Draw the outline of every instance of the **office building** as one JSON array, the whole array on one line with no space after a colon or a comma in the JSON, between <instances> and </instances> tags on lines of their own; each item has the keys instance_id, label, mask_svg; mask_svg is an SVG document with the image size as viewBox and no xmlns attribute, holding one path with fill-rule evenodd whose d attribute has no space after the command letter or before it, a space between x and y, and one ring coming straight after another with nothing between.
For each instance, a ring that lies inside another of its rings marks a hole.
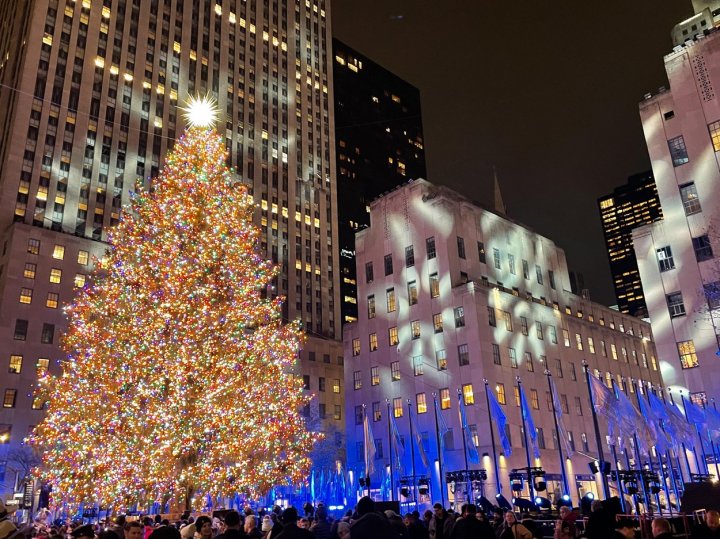
<instances>
[{"instance_id":1,"label":"office building","mask_svg":"<svg viewBox=\"0 0 720 539\"><path fill-rule=\"evenodd\" d=\"M641 282L632 242L632 229L662 219L662 212L652 171L629 176L627 184L615 188L612 193L598 199L598 205L618 307L621 312L643 318L648 316Z\"/></svg>"},{"instance_id":2,"label":"office building","mask_svg":"<svg viewBox=\"0 0 720 539\"><path fill-rule=\"evenodd\" d=\"M22 0L0 0L4 30L1 35L0 98L0 344L3 375L0 426L6 434L0 448L3 483L10 490L21 487L8 457L42 416L42 404L33 401L32 390L38 368L60 373L58 339L66 324L61 310L91 270L92 255L102 255L108 227L116 223L137 182L148 185L162 167L164 156L184 128L178 109L189 96L211 94L217 101L221 116L217 128L227 141L228 161L258 203L256 222L262 231L260 248L282 268L268 294L287 296L283 313L288 320L300 319L309 336L295 372L306 377L306 388L318 395L308 414L340 425L343 400L341 385L331 386L331 380L342 380L342 358L337 228L330 8L326 0L281 1L159 0Z\"/></svg>"},{"instance_id":3,"label":"office building","mask_svg":"<svg viewBox=\"0 0 720 539\"><path fill-rule=\"evenodd\" d=\"M546 469L551 499L564 491L546 369L552 374L562 405L569 445L577 452L566 464L570 494L576 502L587 491L600 491L588 469L588 456L598 456L583 364L586 360L590 372L609 385L613 381L626 391L633 391L631 380L655 384L661 383L650 325L571 293L565 253L549 239L448 189L417 179L371 202L371 226L356 235L359 303L359 321L344 326L347 450L348 466L361 476L364 472L363 406L367 413L375 442L375 473L371 475L371 487L386 484L385 474L390 462L387 412L392 413L405 440L404 463L399 475L412 482L408 410L413 409L415 425L430 461L429 470L422 466L416 450L416 477L429 480L432 500L441 499L433 397L437 395L442 421L452 429L445 441L444 473L465 469L463 439L458 412L460 396L467 407L467 423L481 459L472 469L486 468L485 495L492 499L499 485L490 459L493 452L485 393L485 379L506 413L513 455L499 456L500 480L505 496L511 498L508 480L509 470L527 466L522 439L522 421L515 377L520 376L535 422L541 459L530 464ZM495 433L497 452L503 450Z\"/></svg>"},{"instance_id":4,"label":"office building","mask_svg":"<svg viewBox=\"0 0 720 539\"><path fill-rule=\"evenodd\" d=\"M341 278L341 313L343 323L357 319L357 292L355 268L355 232L369 226L368 206L375 197L413 178L426 177L426 170L419 90L337 39L333 39L333 68L335 107L339 234L339 255Z\"/></svg>"}]
</instances>

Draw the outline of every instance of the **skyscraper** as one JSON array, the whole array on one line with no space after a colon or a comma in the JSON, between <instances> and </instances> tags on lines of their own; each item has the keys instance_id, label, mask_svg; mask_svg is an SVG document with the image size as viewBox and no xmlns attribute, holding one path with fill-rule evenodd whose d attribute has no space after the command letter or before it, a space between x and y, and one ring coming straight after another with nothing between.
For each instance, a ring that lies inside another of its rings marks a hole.
<instances>
[{"instance_id":1,"label":"skyscraper","mask_svg":"<svg viewBox=\"0 0 720 539\"><path fill-rule=\"evenodd\" d=\"M638 106L664 219L633 230L633 243L665 382L690 393L694 399L720 398L720 362L718 358L718 307L720 303L720 267L718 259L718 222L720 203L718 153L720 149L720 104L716 88L720 83L720 31L713 29L676 47L664 58L670 89L661 88L656 94L648 94Z\"/></svg>"},{"instance_id":2,"label":"skyscraper","mask_svg":"<svg viewBox=\"0 0 720 539\"><path fill-rule=\"evenodd\" d=\"M0 446L0 466L13 471L7 457L42 416L42 404L31 397L37 369L60 373L58 335L66 324L60 308L72 299L74 287L83 285L92 265L92 256L102 256L108 227L116 223L136 184L149 185L184 124L179 110L187 96L211 94L217 101L222 118L216 128L227 138L228 161L258 203L256 220L262 231L261 249L283 270L266 294L287 296L283 313L287 319L301 319L308 336L296 374L304 376L308 390L320 392L309 414L323 420L328 409L339 422L342 403L342 356L339 303L333 95L331 76L330 14L328 1L107 0L0 0L0 13L12 32L0 35L0 233L0 347L10 370L4 377L0 426L9 442ZM339 380L333 391L324 392L325 380ZM13 487L13 478L5 472L5 484Z\"/></svg>"},{"instance_id":3,"label":"skyscraper","mask_svg":"<svg viewBox=\"0 0 720 539\"><path fill-rule=\"evenodd\" d=\"M375 197L411 179L426 177L426 170L419 90L338 40L333 38L333 77L334 81L338 186L339 247L342 297L341 312L343 323L357 319L355 252L355 233L370 225L369 204Z\"/></svg>"},{"instance_id":4,"label":"skyscraper","mask_svg":"<svg viewBox=\"0 0 720 539\"><path fill-rule=\"evenodd\" d=\"M647 307L645 303L643 291L632 241L632 229L662 219L662 212L652 171L631 175L627 183L614 189L612 193L598 199L598 203L614 287L620 311L639 317L647 317Z\"/></svg>"}]
</instances>

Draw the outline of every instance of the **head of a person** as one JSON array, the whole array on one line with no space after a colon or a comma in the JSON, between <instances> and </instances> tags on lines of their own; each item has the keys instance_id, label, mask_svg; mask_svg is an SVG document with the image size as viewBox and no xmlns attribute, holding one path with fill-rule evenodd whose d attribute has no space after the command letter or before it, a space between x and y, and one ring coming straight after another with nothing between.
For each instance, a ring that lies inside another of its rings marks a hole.
<instances>
[{"instance_id":1,"label":"head of a person","mask_svg":"<svg viewBox=\"0 0 720 539\"><path fill-rule=\"evenodd\" d=\"M82 525L73 530L71 534L74 539L94 539L95 535L94 530L92 526L88 524L89 525Z\"/></svg>"},{"instance_id":2,"label":"head of a person","mask_svg":"<svg viewBox=\"0 0 720 539\"><path fill-rule=\"evenodd\" d=\"M299 518L297 509L292 506L285 508L282 514L282 523L285 525L297 525L298 518Z\"/></svg>"},{"instance_id":3,"label":"head of a person","mask_svg":"<svg viewBox=\"0 0 720 539\"><path fill-rule=\"evenodd\" d=\"M126 516L124 514L118 515L115 520L115 524L120 527L124 528L124 527L126 523Z\"/></svg>"},{"instance_id":4,"label":"head of a person","mask_svg":"<svg viewBox=\"0 0 720 539\"><path fill-rule=\"evenodd\" d=\"M138 521L134 521L130 522L127 522L124 527L124 531L125 539L142 539L144 533L144 529L142 524Z\"/></svg>"},{"instance_id":5,"label":"head of a person","mask_svg":"<svg viewBox=\"0 0 720 539\"><path fill-rule=\"evenodd\" d=\"M595 512L599 511L603 509L603 502L600 500L594 500L591 504L591 512Z\"/></svg>"},{"instance_id":6,"label":"head of a person","mask_svg":"<svg viewBox=\"0 0 720 539\"><path fill-rule=\"evenodd\" d=\"M143 516L143 524L146 526L153 526L154 521L152 520L154 519L149 516L145 516L144 518Z\"/></svg>"},{"instance_id":7,"label":"head of a person","mask_svg":"<svg viewBox=\"0 0 720 539\"><path fill-rule=\"evenodd\" d=\"M436 517L441 518L443 517L444 512L442 504L438 503L435 503L433 507L433 512Z\"/></svg>"},{"instance_id":8,"label":"head of a person","mask_svg":"<svg viewBox=\"0 0 720 539\"><path fill-rule=\"evenodd\" d=\"M181 535L179 530L175 526L163 525L154 530L150 535L148 539L181 539Z\"/></svg>"},{"instance_id":9,"label":"head of a person","mask_svg":"<svg viewBox=\"0 0 720 539\"><path fill-rule=\"evenodd\" d=\"M668 520L664 518L656 518L652 520L651 529L653 537L656 537L661 534L670 532L671 530L670 524Z\"/></svg>"},{"instance_id":10,"label":"head of a person","mask_svg":"<svg viewBox=\"0 0 720 539\"><path fill-rule=\"evenodd\" d=\"M512 511L506 511L504 516L504 520L507 525L512 525L516 523L517 519L515 513Z\"/></svg>"},{"instance_id":11,"label":"head of a person","mask_svg":"<svg viewBox=\"0 0 720 539\"><path fill-rule=\"evenodd\" d=\"M261 531L264 532L268 532L272 530L274 524L272 519L269 515L265 515L263 518L261 527Z\"/></svg>"},{"instance_id":12,"label":"head of a person","mask_svg":"<svg viewBox=\"0 0 720 539\"><path fill-rule=\"evenodd\" d=\"M350 539L350 526L348 522L344 521L339 521L337 528L338 539Z\"/></svg>"},{"instance_id":13,"label":"head of a person","mask_svg":"<svg viewBox=\"0 0 720 539\"><path fill-rule=\"evenodd\" d=\"M316 521L323 521L327 519L327 509L325 505L319 505L315 511L315 517Z\"/></svg>"},{"instance_id":14,"label":"head of a person","mask_svg":"<svg viewBox=\"0 0 720 539\"><path fill-rule=\"evenodd\" d=\"M195 523L196 531L200 536L204 537L208 537L212 536L212 521L209 517L205 515L201 515L196 519Z\"/></svg>"},{"instance_id":15,"label":"head of a person","mask_svg":"<svg viewBox=\"0 0 720 539\"><path fill-rule=\"evenodd\" d=\"M298 522L298 526L299 528L308 529L309 527L309 519L305 516L299 518Z\"/></svg>"},{"instance_id":16,"label":"head of a person","mask_svg":"<svg viewBox=\"0 0 720 539\"><path fill-rule=\"evenodd\" d=\"M251 514L246 516L244 526L245 531L248 532L256 528L257 527L257 523L256 516Z\"/></svg>"},{"instance_id":17,"label":"head of a person","mask_svg":"<svg viewBox=\"0 0 720 539\"><path fill-rule=\"evenodd\" d=\"M713 530L720 528L720 512L715 510L707 511L705 518L706 525Z\"/></svg>"},{"instance_id":18,"label":"head of a person","mask_svg":"<svg viewBox=\"0 0 720 539\"><path fill-rule=\"evenodd\" d=\"M621 518L616 522L615 526L615 530L622 535L628 539L634 539L635 535L635 523L632 519Z\"/></svg>"},{"instance_id":19,"label":"head of a person","mask_svg":"<svg viewBox=\"0 0 720 539\"><path fill-rule=\"evenodd\" d=\"M375 511L375 503L373 499L368 496L364 496L358 501L356 509L359 517L364 515Z\"/></svg>"},{"instance_id":20,"label":"head of a person","mask_svg":"<svg viewBox=\"0 0 720 539\"><path fill-rule=\"evenodd\" d=\"M227 529L239 529L241 522L241 520L239 512L235 510L230 510L225 514L224 519L224 523Z\"/></svg>"},{"instance_id":21,"label":"head of a person","mask_svg":"<svg viewBox=\"0 0 720 539\"><path fill-rule=\"evenodd\" d=\"M559 515L561 519L565 519L571 512L570 508L566 506L562 506L559 511Z\"/></svg>"}]
</instances>

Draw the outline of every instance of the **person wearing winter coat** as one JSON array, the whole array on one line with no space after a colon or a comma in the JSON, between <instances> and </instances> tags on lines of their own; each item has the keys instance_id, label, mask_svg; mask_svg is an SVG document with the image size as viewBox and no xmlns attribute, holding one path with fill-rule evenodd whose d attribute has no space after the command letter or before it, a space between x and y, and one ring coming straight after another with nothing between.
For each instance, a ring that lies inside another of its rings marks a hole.
<instances>
[{"instance_id":1,"label":"person wearing winter coat","mask_svg":"<svg viewBox=\"0 0 720 539\"><path fill-rule=\"evenodd\" d=\"M497 530L497 539L533 539L532 533L522 524L517 519L513 511L508 511L505 513L503 525Z\"/></svg>"}]
</instances>

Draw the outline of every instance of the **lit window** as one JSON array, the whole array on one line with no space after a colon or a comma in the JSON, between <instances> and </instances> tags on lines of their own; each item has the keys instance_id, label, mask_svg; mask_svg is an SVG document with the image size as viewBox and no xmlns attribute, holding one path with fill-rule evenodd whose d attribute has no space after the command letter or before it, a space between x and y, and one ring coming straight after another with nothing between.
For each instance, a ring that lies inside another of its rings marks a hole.
<instances>
[{"instance_id":1,"label":"lit window","mask_svg":"<svg viewBox=\"0 0 720 539\"><path fill-rule=\"evenodd\" d=\"M89 261L89 252L87 251L81 250L78 252L77 263L83 265L87 265Z\"/></svg>"},{"instance_id":2,"label":"lit window","mask_svg":"<svg viewBox=\"0 0 720 539\"><path fill-rule=\"evenodd\" d=\"M382 419L382 412L380 407L380 403L381 402L377 401L372 403L373 422L377 422Z\"/></svg>"},{"instance_id":3,"label":"lit window","mask_svg":"<svg viewBox=\"0 0 720 539\"><path fill-rule=\"evenodd\" d=\"M400 380L401 376L400 375L400 365L399 361L395 361L391 362L391 377L392 381L396 381Z\"/></svg>"},{"instance_id":4,"label":"lit window","mask_svg":"<svg viewBox=\"0 0 720 539\"><path fill-rule=\"evenodd\" d=\"M30 304L32 301L33 290L31 289L25 288L21 288L21 290L19 302L25 304Z\"/></svg>"},{"instance_id":5,"label":"lit window","mask_svg":"<svg viewBox=\"0 0 720 539\"><path fill-rule=\"evenodd\" d=\"M378 347L378 343L377 334L372 332L369 336L369 346L370 352L376 351Z\"/></svg>"},{"instance_id":6,"label":"lit window","mask_svg":"<svg viewBox=\"0 0 720 539\"><path fill-rule=\"evenodd\" d=\"M362 384L361 371L354 371L353 374L354 390L358 390L362 388Z\"/></svg>"},{"instance_id":7,"label":"lit window","mask_svg":"<svg viewBox=\"0 0 720 539\"><path fill-rule=\"evenodd\" d=\"M679 166L688 162L689 161L686 147L685 145L683 135L668 140L668 145L673 164L675 166Z\"/></svg>"},{"instance_id":8,"label":"lit window","mask_svg":"<svg viewBox=\"0 0 720 539\"><path fill-rule=\"evenodd\" d=\"M518 364L517 359L515 348L509 348L508 351L511 364L511 367L516 369L518 368Z\"/></svg>"},{"instance_id":9,"label":"lit window","mask_svg":"<svg viewBox=\"0 0 720 539\"><path fill-rule=\"evenodd\" d=\"M696 187L693 181L682 185L679 187L681 198L686 215L690 215L698 213L701 211L701 206Z\"/></svg>"},{"instance_id":10,"label":"lit window","mask_svg":"<svg viewBox=\"0 0 720 539\"><path fill-rule=\"evenodd\" d=\"M394 312L396 309L396 300L394 288L386 289L386 296L387 312Z\"/></svg>"},{"instance_id":11,"label":"lit window","mask_svg":"<svg viewBox=\"0 0 720 539\"><path fill-rule=\"evenodd\" d=\"M65 251L65 247L61 245L55 245L54 248L52 256L54 259L63 260L64 258Z\"/></svg>"},{"instance_id":12,"label":"lit window","mask_svg":"<svg viewBox=\"0 0 720 539\"><path fill-rule=\"evenodd\" d=\"M393 414L395 418L398 418L403 417L403 407L402 398L398 397L393 399Z\"/></svg>"},{"instance_id":13,"label":"lit window","mask_svg":"<svg viewBox=\"0 0 720 539\"><path fill-rule=\"evenodd\" d=\"M354 338L352 342L352 356L356 356L360 355L360 339L358 338Z\"/></svg>"},{"instance_id":14,"label":"lit window","mask_svg":"<svg viewBox=\"0 0 720 539\"><path fill-rule=\"evenodd\" d=\"M424 392L416 394L416 405L418 414L423 414L427 412L426 394Z\"/></svg>"},{"instance_id":15,"label":"lit window","mask_svg":"<svg viewBox=\"0 0 720 539\"><path fill-rule=\"evenodd\" d=\"M533 409L538 410L539 410L539 398L537 390L531 388L530 393L530 403Z\"/></svg>"},{"instance_id":16,"label":"lit window","mask_svg":"<svg viewBox=\"0 0 720 539\"><path fill-rule=\"evenodd\" d=\"M75 276L74 281L74 286L78 288L80 288L84 287L86 281L86 277L85 275L81 273L77 273Z\"/></svg>"},{"instance_id":17,"label":"lit window","mask_svg":"<svg viewBox=\"0 0 720 539\"><path fill-rule=\"evenodd\" d=\"M465 405L474 405L474 395L473 388L472 384L463 384L462 387L463 400Z\"/></svg>"},{"instance_id":18,"label":"lit window","mask_svg":"<svg viewBox=\"0 0 720 539\"><path fill-rule=\"evenodd\" d=\"M447 370L447 364L446 349L441 349L436 351L436 362L438 370Z\"/></svg>"},{"instance_id":19,"label":"lit window","mask_svg":"<svg viewBox=\"0 0 720 539\"><path fill-rule=\"evenodd\" d=\"M616 344L615 343L611 343L611 355L614 360L618 360L618 356Z\"/></svg>"},{"instance_id":20,"label":"lit window","mask_svg":"<svg viewBox=\"0 0 720 539\"><path fill-rule=\"evenodd\" d=\"M469 350L467 344L462 344L458 346L458 358L460 366L464 366L469 365Z\"/></svg>"},{"instance_id":21,"label":"lit window","mask_svg":"<svg viewBox=\"0 0 720 539\"><path fill-rule=\"evenodd\" d=\"M506 400L505 387L503 383L498 383L496 386L496 393L497 399L499 404L504 405L506 405Z\"/></svg>"},{"instance_id":22,"label":"lit window","mask_svg":"<svg viewBox=\"0 0 720 539\"><path fill-rule=\"evenodd\" d=\"M340 393L340 379L334 379L333 382L333 393L338 394Z\"/></svg>"},{"instance_id":23,"label":"lit window","mask_svg":"<svg viewBox=\"0 0 720 539\"><path fill-rule=\"evenodd\" d=\"M40 250L40 240L30 238L28 242L27 252L31 254L38 255Z\"/></svg>"},{"instance_id":24,"label":"lit window","mask_svg":"<svg viewBox=\"0 0 720 539\"><path fill-rule=\"evenodd\" d=\"M525 361L526 367L529 372L534 372L534 365L531 352L527 351L524 354Z\"/></svg>"},{"instance_id":25,"label":"lit window","mask_svg":"<svg viewBox=\"0 0 720 539\"><path fill-rule=\"evenodd\" d=\"M421 334L420 329L420 320L416 320L411 322L411 333L412 339L416 339L420 338Z\"/></svg>"},{"instance_id":26,"label":"lit window","mask_svg":"<svg viewBox=\"0 0 720 539\"><path fill-rule=\"evenodd\" d=\"M46 307L56 309L58 306L59 298L59 294L55 293L48 293L46 301Z\"/></svg>"},{"instance_id":27,"label":"lit window","mask_svg":"<svg viewBox=\"0 0 720 539\"><path fill-rule=\"evenodd\" d=\"M562 329L564 344L565 347L570 347L570 343L569 330L564 328Z\"/></svg>"},{"instance_id":28,"label":"lit window","mask_svg":"<svg viewBox=\"0 0 720 539\"><path fill-rule=\"evenodd\" d=\"M24 269L23 277L30 279L34 279L36 275L36 268L37 268L36 264L32 263L26 263Z\"/></svg>"},{"instance_id":29,"label":"lit window","mask_svg":"<svg viewBox=\"0 0 720 539\"><path fill-rule=\"evenodd\" d=\"M576 334L576 344L577 350L582 351L583 349L583 342L581 334L577 333Z\"/></svg>"},{"instance_id":30,"label":"lit window","mask_svg":"<svg viewBox=\"0 0 720 539\"><path fill-rule=\"evenodd\" d=\"M368 310L368 318L371 319L375 318L375 296L373 295L369 295L367 300Z\"/></svg>"},{"instance_id":31,"label":"lit window","mask_svg":"<svg viewBox=\"0 0 720 539\"><path fill-rule=\"evenodd\" d=\"M45 358L38 358L36 366L36 370L38 377L42 377L48 372L49 366L49 359Z\"/></svg>"},{"instance_id":32,"label":"lit window","mask_svg":"<svg viewBox=\"0 0 720 539\"><path fill-rule=\"evenodd\" d=\"M16 389L5 389L3 404L3 408L14 408L15 406L17 391Z\"/></svg>"},{"instance_id":33,"label":"lit window","mask_svg":"<svg viewBox=\"0 0 720 539\"><path fill-rule=\"evenodd\" d=\"M423 356L419 355L413 357L413 368L415 376L420 376L424 374L424 367Z\"/></svg>"},{"instance_id":34,"label":"lit window","mask_svg":"<svg viewBox=\"0 0 720 539\"><path fill-rule=\"evenodd\" d=\"M478 252L478 256L479 262L483 263L484 265L486 262L486 255L484 243L479 241L477 243Z\"/></svg>"},{"instance_id":35,"label":"lit window","mask_svg":"<svg viewBox=\"0 0 720 539\"><path fill-rule=\"evenodd\" d=\"M511 332L513 329L511 313L506 311L503 311L503 316L506 330Z\"/></svg>"},{"instance_id":36,"label":"lit window","mask_svg":"<svg viewBox=\"0 0 720 539\"><path fill-rule=\"evenodd\" d=\"M595 349L593 337L589 337L587 338L588 344L588 349L591 354L596 354Z\"/></svg>"},{"instance_id":37,"label":"lit window","mask_svg":"<svg viewBox=\"0 0 720 539\"><path fill-rule=\"evenodd\" d=\"M698 366L698 360L693 340L688 340L679 342L677 344L678 351L682 368L685 369L694 368ZM654 364L654 358L650 357L653 361Z\"/></svg>"},{"instance_id":38,"label":"lit window","mask_svg":"<svg viewBox=\"0 0 720 539\"><path fill-rule=\"evenodd\" d=\"M716 152L720 151L720 121L716 121L708 125L709 134L710 134L713 147Z\"/></svg>"},{"instance_id":39,"label":"lit window","mask_svg":"<svg viewBox=\"0 0 720 539\"><path fill-rule=\"evenodd\" d=\"M514 395L516 406L518 406L519 407L521 403L519 387L518 386L514 386Z\"/></svg>"},{"instance_id":40,"label":"lit window","mask_svg":"<svg viewBox=\"0 0 720 539\"><path fill-rule=\"evenodd\" d=\"M441 313L438 313L433 315L433 324L435 333L439 333L443 331L443 318Z\"/></svg>"},{"instance_id":41,"label":"lit window","mask_svg":"<svg viewBox=\"0 0 720 539\"><path fill-rule=\"evenodd\" d=\"M58 284L61 282L62 272L62 270L57 268L52 268L50 274L49 280L51 283Z\"/></svg>"},{"instance_id":42,"label":"lit window","mask_svg":"<svg viewBox=\"0 0 720 539\"><path fill-rule=\"evenodd\" d=\"M396 346L399 342L398 333L398 329L396 326L394 327L389 328L388 332L389 340L389 345L392 346Z\"/></svg>"},{"instance_id":43,"label":"lit window","mask_svg":"<svg viewBox=\"0 0 720 539\"><path fill-rule=\"evenodd\" d=\"M23 355L10 355L9 368L9 373L16 374L20 374L21 372L23 359Z\"/></svg>"},{"instance_id":44,"label":"lit window","mask_svg":"<svg viewBox=\"0 0 720 539\"><path fill-rule=\"evenodd\" d=\"M441 388L439 392L440 397L441 409L450 409L451 405L450 393L449 388Z\"/></svg>"},{"instance_id":45,"label":"lit window","mask_svg":"<svg viewBox=\"0 0 720 539\"><path fill-rule=\"evenodd\" d=\"M372 367L371 368L371 385L374 386L379 385L380 381L379 371L379 367L378 366L374 366Z\"/></svg>"}]
</instances>

